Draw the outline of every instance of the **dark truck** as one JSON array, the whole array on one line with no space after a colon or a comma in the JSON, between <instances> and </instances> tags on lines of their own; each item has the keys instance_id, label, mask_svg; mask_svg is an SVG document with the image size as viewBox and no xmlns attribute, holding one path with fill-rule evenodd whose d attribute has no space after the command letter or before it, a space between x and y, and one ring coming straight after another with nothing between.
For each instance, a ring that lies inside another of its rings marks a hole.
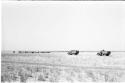
<instances>
[{"instance_id":1,"label":"dark truck","mask_svg":"<svg viewBox=\"0 0 125 83\"><path fill-rule=\"evenodd\" d=\"M97 55L102 56L110 56L111 52L112 51L108 51L102 50L101 51L97 53Z\"/></svg>"},{"instance_id":2,"label":"dark truck","mask_svg":"<svg viewBox=\"0 0 125 83\"><path fill-rule=\"evenodd\" d=\"M77 50L72 50L68 52L68 55L78 55L79 53L79 51Z\"/></svg>"}]
</instances>

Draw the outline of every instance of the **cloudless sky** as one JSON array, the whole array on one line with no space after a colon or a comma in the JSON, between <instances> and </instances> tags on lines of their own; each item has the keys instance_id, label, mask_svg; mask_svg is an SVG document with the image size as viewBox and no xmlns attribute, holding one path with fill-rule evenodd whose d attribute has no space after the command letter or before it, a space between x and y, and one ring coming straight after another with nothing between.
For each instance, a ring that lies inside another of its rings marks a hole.
<instances>
[{"instance_id":1,"label":"cloudless sky","mask_svg":"<svg viewBox=\"0 0 125 83\"><path fill-rule=\"evenodd\" d=\"M115 3L111 2L107 3L101 2L103 3L93 2L76 2L78 3L70 2L48 2L20 3L21 2L15 3L11 3L7 2L9 3L2 3L2 50L69 50L73 49L84 50L99 50L103 49L110 50L125 50L125 19L125 4L123 4L119 2Z\"/></svg>"}]
</instances>

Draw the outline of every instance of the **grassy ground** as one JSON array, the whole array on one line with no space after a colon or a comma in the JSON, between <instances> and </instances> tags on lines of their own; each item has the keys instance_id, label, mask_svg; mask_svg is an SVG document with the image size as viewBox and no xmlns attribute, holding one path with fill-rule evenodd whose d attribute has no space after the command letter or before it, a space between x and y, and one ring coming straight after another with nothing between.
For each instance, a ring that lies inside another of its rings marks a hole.
<instances>
[{"instance_id":1,"label":"grassy ground","mask_svg":"<svg viewBox=\"0 0 125 83\"><path fill-rule=\"evenodd\" d=\"M124 71L125 65L125 60L124 55L119 56L115 55L113 55L109 57L100 57L92 54L86 55L81 54L78 56L70 56L63 54L46 54L36 55L27 54L29 55L15 54L4 54L2 55L1 74L1 82L25 82L23 83L30 82L125 82L125 69Z\"/></svg>"},{"instance_id":2,"label":"grassy ground","mask_svg":"<svg viewBox=\"0 0 125 83\"><path fill-rule=\"evenodd\" d=\"M7 0L10 1L125 1L123 0Z\"/></svg>"}]
</instances>

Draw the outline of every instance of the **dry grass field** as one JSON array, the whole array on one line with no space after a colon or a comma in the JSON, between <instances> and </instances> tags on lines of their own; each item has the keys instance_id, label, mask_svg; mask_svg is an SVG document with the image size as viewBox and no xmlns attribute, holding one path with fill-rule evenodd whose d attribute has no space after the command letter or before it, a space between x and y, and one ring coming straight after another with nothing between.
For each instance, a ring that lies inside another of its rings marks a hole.
<instances>
[{"instance_id":1,"label":"dry grass field","mask_svg":"<svg viewBox=\"0 0 125 83\"><path fill-rule=\"evenodd\" d=\"M68 55L65 53L53 53L43 54L45 53L37 54L12 54L5 53L1 55L3 56L2 57L1 62L2 60L1 69L1 82L4 83L23 82L21 83L36 82L78 82L125 82L125 53L112 53L112 55L108 57L104 56L97 56L96 53L80 53L79 55L75 56Z\"/></svg>"}]
</instances>

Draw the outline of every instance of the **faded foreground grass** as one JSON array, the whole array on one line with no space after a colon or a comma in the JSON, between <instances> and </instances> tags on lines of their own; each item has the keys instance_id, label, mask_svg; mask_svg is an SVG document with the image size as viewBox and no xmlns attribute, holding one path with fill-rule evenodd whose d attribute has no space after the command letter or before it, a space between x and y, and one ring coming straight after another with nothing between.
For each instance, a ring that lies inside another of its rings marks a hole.
<instances>
[{"instance_id":1,"label":"faded foreground grass","mask_svg":"<svg viewBox=\"0 0 125 83\"><path fill-rule=\"evenodd\" d=\"M98 83L107 82L125 82L125 70L119 70L121 67L121 69L125 69L125 58L124 54L115 53L108 57L102 57L92 54L88 54L82 53L78 55L80 56L68 56L67 54L63 53L51 53L49 54L2 54L2 57L1 62L2 60L1 69L1 82L4 83L29 83L33 82L38 83L45 82L49 83L50 82L90 82L100 82ZM86 68L87 66L90 67L104 67L104 68L100 69L96 69ZM116 67L119 69L112 68L114 69L105 69L105 66L106 67ZM17 62L24 62L22 63L15 63Z\"/></svg>"},{"instance_id":2,"label":"faded foreground grass","mask_svg":"<svg viewBox=\"0 0 125 83\"><path fill-rule=\"evenodd\" d=\"M1 82L4 83L14 83L14 82L18 83L23 82L21 83L39 82L70 82L125 82L125 70L118 70L102 69L88 69L76 67L64 67L48 66L37 65L19 64L3 63L2 62L1 68L2 66L1 77Z\"/></svg>"}]
</instances>

